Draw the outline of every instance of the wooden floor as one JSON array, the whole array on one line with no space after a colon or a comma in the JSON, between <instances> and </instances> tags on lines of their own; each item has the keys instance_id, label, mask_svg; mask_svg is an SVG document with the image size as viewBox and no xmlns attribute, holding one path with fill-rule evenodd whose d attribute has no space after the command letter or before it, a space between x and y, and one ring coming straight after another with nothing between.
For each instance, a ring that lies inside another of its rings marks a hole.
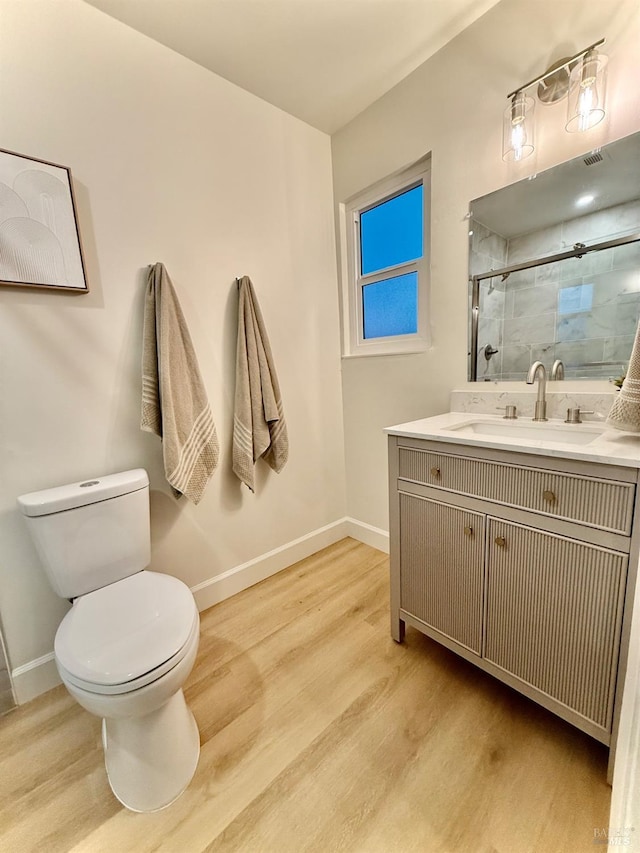
<instances>
[{"instance_id":1,"label":"wooden floor","mask_svg":"<svg viewBox=\"0 0 640 853\"><path fill-rule=\"evenodd\" d=\"M410 628L403 646L391 641L388 624L388 557L348 538L204 613L199 658L184 691L200 727L202 750L198 770L188 791L170 807L156 814L138 815L121 808L107 785L100 742L100 722L76 705L61 687L0 719L0 850L5 853L76 851L84 853L239 851L243 853L395 853L569 853L594 850L594 829L607 828L610 790L605 781L607 749Z\"/></svg>"}]
</instances>

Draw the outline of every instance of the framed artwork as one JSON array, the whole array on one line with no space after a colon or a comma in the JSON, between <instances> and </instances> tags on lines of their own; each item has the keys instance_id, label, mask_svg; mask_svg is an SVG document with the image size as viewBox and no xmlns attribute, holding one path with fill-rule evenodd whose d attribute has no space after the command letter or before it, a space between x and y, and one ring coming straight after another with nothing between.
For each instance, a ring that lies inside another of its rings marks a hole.
<instances>
[{"instance_id":1,"label":"framed artwork","mask_svg":"<svg viewBox=\"0 0 640 853\"><path fill-rule=\"evenodd\" d=\"M79 292L88 292L70 171L65 167L0 149L0 284Z\"/></svg>"}]
</instances>

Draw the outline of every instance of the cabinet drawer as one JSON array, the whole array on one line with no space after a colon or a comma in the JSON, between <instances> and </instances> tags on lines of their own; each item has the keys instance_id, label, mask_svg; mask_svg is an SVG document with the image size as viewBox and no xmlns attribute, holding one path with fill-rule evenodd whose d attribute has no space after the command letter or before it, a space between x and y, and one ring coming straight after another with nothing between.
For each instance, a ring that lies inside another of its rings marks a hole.
<instances>
[{"instance_id":1,"label":"cabinet drawer","mask_svg":"<svg viewBox=\"0 0 640 853\"><path fill-rule=\"evenodd\" d=\"M413 448L399 447L399 479L496 502L626 535L630 535L635 488L634 484L502 463Z\"/></svg>"}]
</instances>

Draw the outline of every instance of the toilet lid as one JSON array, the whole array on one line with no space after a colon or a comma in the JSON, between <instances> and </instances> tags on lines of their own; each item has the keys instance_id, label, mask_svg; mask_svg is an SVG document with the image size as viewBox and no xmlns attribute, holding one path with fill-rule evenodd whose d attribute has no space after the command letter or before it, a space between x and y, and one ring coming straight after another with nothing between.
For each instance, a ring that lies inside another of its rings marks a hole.
<instances>
[{"instance_id":1,"label":"toilet lid","mask_svg":"<svg viewBox=\"0 0 640 853\"><path fill-rule=\"evenodd\" d=\"M176 655L189 640L197 614L195 602L189 588L178 579L168 575L147 571L141 571L129 577L78 598L60 625L55 640L55 656L64 669L78 678L97 685L119 685L132 681L157 668Z\"/></svg>"}]
</instances>

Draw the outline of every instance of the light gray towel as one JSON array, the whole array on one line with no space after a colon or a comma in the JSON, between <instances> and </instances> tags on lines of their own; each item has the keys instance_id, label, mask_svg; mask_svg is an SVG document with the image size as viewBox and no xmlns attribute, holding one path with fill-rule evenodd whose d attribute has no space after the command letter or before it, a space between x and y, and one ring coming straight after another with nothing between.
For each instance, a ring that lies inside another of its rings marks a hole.
<instances>
[{"instance_id":1,"label":"light gray towel","mask_svg":"<svg viewBox=\"0 0 640 853\"><path fill-rule=\"evenodd\" d=\"M251 281L245 276L239 281L239 297L233 444L233 470L238 477L250 490L254 492L254 464L261 456L275 472L280 472L287 461L289 448L287 430L277 376L269 343L263 320Z\"/></svg>"},{"instance_id":2,"label":"light gray towel","mask_svg":"<svg viewBox=\"0 0 640 853\"><path fill-rule=\"evenodd\" d=\"M195 505L199 502L218 461L219 447L216 430L190 337L173 285L163 264L157 263L149 268L144 310L141 429L157 434L162 439L165 476L176 493L186 495Z\"/></svg>"},{"instance_id":3,"label":"light gray towel","mask_svg":"<svg viewBox=\"0 0 640 853\"><path fill-rule=\"evenodd\" d=\"M640 322L639 322L632 352L626 376L607 418L606 425L625 431L640 432Z\"/></svg>"}]
</instances>

